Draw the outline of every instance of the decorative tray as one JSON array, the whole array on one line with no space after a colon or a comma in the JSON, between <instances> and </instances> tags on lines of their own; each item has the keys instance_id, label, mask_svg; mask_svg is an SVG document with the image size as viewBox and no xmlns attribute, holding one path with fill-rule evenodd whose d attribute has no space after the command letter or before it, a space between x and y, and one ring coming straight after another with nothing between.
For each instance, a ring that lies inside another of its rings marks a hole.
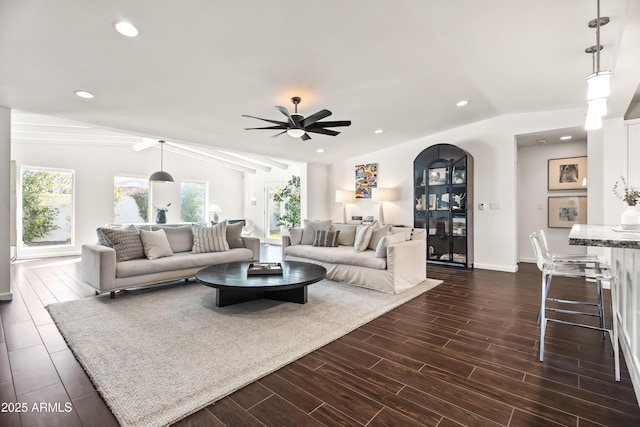
<instances>
[{"instance_id":1,"label":"decorative tray","mask_svg":"<svg viewBox=\"0 0 640 427\"><path fill-rule=\"evenodd\" d=\"M250 263L247 272L248 275L282 275L283 271L281 263L273 262L269 263Z\"/></svg>"}]
</instances>

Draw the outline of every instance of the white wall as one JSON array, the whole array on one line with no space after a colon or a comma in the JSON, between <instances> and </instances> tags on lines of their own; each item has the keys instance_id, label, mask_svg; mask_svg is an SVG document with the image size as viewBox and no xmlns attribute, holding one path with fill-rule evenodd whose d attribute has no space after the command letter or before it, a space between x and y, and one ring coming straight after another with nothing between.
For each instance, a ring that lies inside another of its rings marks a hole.
<instances>
[{"instance_id":1,"label":"white wall","mask_svg":"<svg viewBox=\"0 0 640 427\"><path fill-rule=\"evenodd\" d=\"M10 134L11 126L10 122L11 114L11 110L0 106L0 163L5 165L0 168L0 259L0 293L0 300L12 300L10 272L10 209L16 208L10 204L10 191L11 151Z\"/></svg>"},{"instance_id":2,"label":"white wall","mask_svg":"<svg viewBox=\"0 0 640 427\"><path fill-rule=\"evenodd\" d=\"M442 132L376 152L365 152L361 155L336 164L332 169L332 177L329 181L330 196L336 188L354 188L354 165L364 163L378 163L378 185L385 187L395 187L399 194L399 200L385 204L385 218L388 223L413 225L413 160L424 149L437 143L450 143L465 149L474 157L474 198L476 206L480 203L501 203L502 210L474 210L474 243L475 267L506 271L516 271L518 246L517 239L517 205L516 201L517 179L515 135L582 125L584 121L584 109L574 109L502 116ZM368 200L359 200L348 207L348 216L354 213L377 216L377 204ZM332 219L337 220L341 219L341 205L333 202Z\"/></svg>"},{"instance_id":3,"label":"white wall","mask_svg":"<svg viewBox=\"0 0 640 427\"><path fill-rule=\"evenodd\" d=\"M12 157L16 160L18 172L22 166L51 167L75 170L75 244L71 247L49 253L79 254L82 244L96 242L95 228L104 224L113 222L113 177L117 175L137 176L145 178L160 168L160 151L156 149L148 149L137 153L127 146L119 147L111 145L85 144L70 144L22 143L12 145ZM164 169L174 177L175 184L153 184L151 197L154 205L172 204L168 212L168 223L178 222L180 218L180 180L204 181L209 183L209 199L207 206L212 202L217 203L224 211L220 218L242 218L244 206L243 173L164 150ZM35 256L41 253L29 251ZM25 253L20 256L29 256Z\"/></svg>"},{"instance_id":4,"label":"white wall","mask_svg":"<svg viewBox=\"0 0 640 427\"><path fill-rule=\"evenodd\" d=\"M529 239L529 233L543 228L549 240L550 247L557 253L586 253L586 246L569 246L568 239L570 229L562 228L547 228L548 220L547 198L553 196L562 196L587 195L586 189L581 191L548 191L547 172L549 159L583 156L587 156L587 141L573 141L565 143L559 143L537 146L522 147L518 149L518 164L519 168L518 185L518 237L519 261L535 262L535 257ZM588 183L592 182L588 174Z\"/></svg>"}]
</instances>

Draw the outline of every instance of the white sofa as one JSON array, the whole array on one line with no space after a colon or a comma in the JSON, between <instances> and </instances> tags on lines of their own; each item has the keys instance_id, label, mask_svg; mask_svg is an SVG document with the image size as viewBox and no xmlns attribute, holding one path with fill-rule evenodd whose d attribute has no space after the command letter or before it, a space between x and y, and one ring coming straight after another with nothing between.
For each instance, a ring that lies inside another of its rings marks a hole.
<instances>
[{"instance_id":1,"label":"white sofa","mask_svg":"<svg viewBox=\"0 0 640 427\"><path fill-rule=\"evenodd\" d=\"M353 237L357 229L357 225L345 224L330 224L330 231L340 231L337 247L327 247L310 245L308 238L305 245L299 238L299 229L292 229L288 235L282 237L283 255L283 260L310 262L324 266L327 270L327 279L394 294L408 289L426 280L426 234L424 229L417 229L397 227L390 227L390 234L401 233L404 237L401 242L388 245L384 251L378 251L380 256L376 258L376 247L369 247L363 251L355 251Z\"/></svg>"},{"instance_id":2,"label":"white sofa","mask_svg":"<svg viewBox=\"0 0 640 427\"><path fill-rule=\"evenodd\" d=\"M259 260L260 256L260 239L252 237L236 236L243 242L230 246L235 246L226 251L201 253L192 253L193 233L190 225L175 226L168 225L156 226L143 226L138 228L153 230L165 229L173 255L155 259L139 258L116 262L116 250L104 244L86 244L82 246L82 280L96 289L96 293L109 292L115 297L115 291L133 287L157 284L193 277L201 269L211 265L229 262Z\"/></svg>"}]
</instances>

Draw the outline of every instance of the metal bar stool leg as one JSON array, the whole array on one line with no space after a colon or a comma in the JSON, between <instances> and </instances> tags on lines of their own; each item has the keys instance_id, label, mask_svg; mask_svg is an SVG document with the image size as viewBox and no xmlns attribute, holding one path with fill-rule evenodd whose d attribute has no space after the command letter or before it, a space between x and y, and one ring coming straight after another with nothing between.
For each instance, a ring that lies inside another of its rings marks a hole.
<instances>
[{"instance_id":1,"label":"metal bar stool leg","mask_svg":"<svg viewBox=\"0 0 640 427\"><path fill-rule=\"evenodd\" d=\"M605 319L604 306L603 302L602 287L602 280L598 279L596 282L597 295L598 301L598 309L600 321L600 327L602 330L602 334L603 340L606 338L605 325L606 324Z\"/></svg>"},{"instance_id":2,"label":"metal bar stool leg","mask_svg":"<svg viewBox=\"0 0 640 427\"><path fill-rule=\"evenodd\" d=\"M614 355L615 371L615 380L620 383L620 372L619 349L619 345L617 325L618 300L617 299L617 285L615 276L610 278L611 298L612 320L612 331L611 338Z\"/></svg>"},{"instance_id":3,"label":"metal bar stool leg","mask_svg":"<svg viewBox=\"0 0 640 427\"><path fill-rule=\"evenodd\" d=\"M543 288L543 298L546 300L550 288L552 276L549 276L546 284ZM537 321L537 325L540 325L542 315L544 312L544 308L542 308L539 314Z\"/></svg>"},{"instance_id":4,"label":"metal bar stool leg","mask_svg":"<svg viewBox=\"0 0 640 427\"><path fill-rule=\"evenodd\" d=\"M541 292L541 297L540 324L541 329L540 342L540 353L539 358L541 362L544 360L544 347L546 328L547 324L546 315L546 301L547 297L548 285L550 282L550 277L542 273Z\"/></svg>"}]
</instances>

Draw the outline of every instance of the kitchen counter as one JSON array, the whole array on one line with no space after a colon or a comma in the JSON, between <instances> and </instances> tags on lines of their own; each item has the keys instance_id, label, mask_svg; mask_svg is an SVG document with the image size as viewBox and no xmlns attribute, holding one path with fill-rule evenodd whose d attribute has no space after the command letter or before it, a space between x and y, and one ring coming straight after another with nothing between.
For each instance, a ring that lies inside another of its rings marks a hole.
<instances>
[{"instance_id":1,"label":"kitchen counter","mask_svg":"<svg viewBox=\"0 0 640 427\"><path fill-rule=\"evenodd\" d=\"M569 237L569 245L576 245L617 248L640 249L640 232L616 231L621 229L619 226L600 225L593 225L575 224L571 230Z\"/></svg>"}]
</instances>

